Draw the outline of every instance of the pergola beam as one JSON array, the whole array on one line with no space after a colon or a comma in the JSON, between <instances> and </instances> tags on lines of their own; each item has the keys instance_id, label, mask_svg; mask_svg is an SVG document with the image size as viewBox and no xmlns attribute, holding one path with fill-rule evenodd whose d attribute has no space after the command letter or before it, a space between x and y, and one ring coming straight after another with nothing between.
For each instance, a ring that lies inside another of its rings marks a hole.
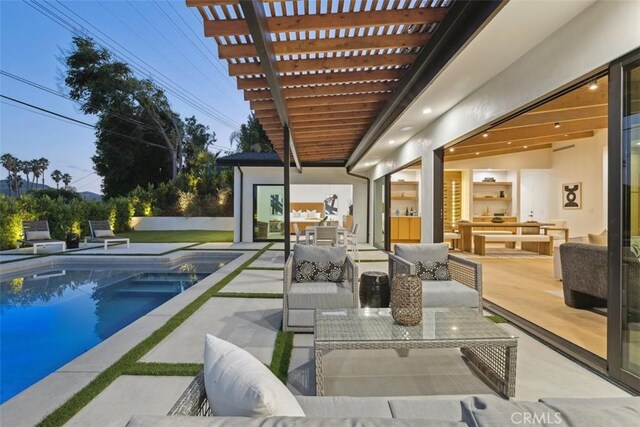
<instances>
[{"instance_id":1,"label":"pergola beam","mask_svg":"<svg viewBox=\"0 0 640 427\"><path fill-rule=\"evenodd\" d=\"M284 129L289 141L284 141L286 147L290 147L298 172L301 172L301 167L293 138L290 134L289 123L289 115L284 95L282 94L276 62L277 62L276 53L267 28L265 13L261 3L255 3L251 1L240 2L241 8L249 27L253 42L253 48L259 58L266 78L269 84L269 88L272 94L272 98ZM285 168L289 167L289 158L285 159ZM289 150L285 150L285 154L289 156Z\"/></svg>"},{"instance_id":2,"label":"pergola beam","mask_svg":"<svg viewBox=\"0 0 640 427\"><path fill-rule=\"evenodd\" d=\"M290 16L270 17L267 22L267 28L272 33L310 31L349 28L355 28L400 25L425 24L437 22L443 19L446 13L446 8L429 8L417 9L406 9L371 11L366 13L358 12L335 13L298 16ZM217 21L208 21L204 23L205 36L211 37L249 35L249 29L246 21L242 19L228 19Z\"/></svg>"},{"instance_id":3,"label":"pergola beam","mask_svg":"<svg viewBox=\"0 0 640 427\"><path fill-rule=\"evenodd\" d=\"M279 78L280 84L284 87L333 84L344 83L356 83L380 81L392 81L399 80L403 74L403 70L390 69L392 70L380 70L341 72L322 73L302 75L284 76ZM262 77L257 78L248 78L238 79L237 84L237 89L268 89L268 81Z\"/></svg>"},{"instance_id":4,"label":"pergola beam","mask_svg":"<svg viewBox=\"0 0 640 427\"><path fill-rule=\"evenodd\" d=\"M431 38L431 33L414 33L412 34L380 35L363 37L350 37L323 39L299 40L272 42L275 55L287 55L332 52L358 51L369 50L403 48L416 48L424 46ZM258 46L254 39L254 44L235 44L219 45L218 54L220 59L249 58L261 56L255 51ZM242 2L241 5L244 10L244 4L253 2Z\"/></svg>"},{"instance_id":5,"label":"pergola beam","mask_svg":"<svg viewBox=\"0 0 640 427\"><path fill-rule=\"evenodd\" d=\"M415 60L418 54L408 53L402 53L398 54L364 55L342 57L289 60L282 60L278 61L278 70L282 73L327 70L357 69L373 67L405 67L411 65ZM259 75L263 73L260 63L256 62L250 63L230 63L228 66L230 76L236 76Z\"/></svg>"}]
</instances>

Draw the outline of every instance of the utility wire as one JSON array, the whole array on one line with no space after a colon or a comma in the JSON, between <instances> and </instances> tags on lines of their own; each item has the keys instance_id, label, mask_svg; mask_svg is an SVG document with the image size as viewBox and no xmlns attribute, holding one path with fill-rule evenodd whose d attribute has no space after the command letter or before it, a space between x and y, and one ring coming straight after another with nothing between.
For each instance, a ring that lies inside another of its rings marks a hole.
<instances>
[{"instance_id":1,"label":"utility wire","mask_svg":"<svg viewBox=\"0 0 640 427\"><path fill-rule=\"evenodd\" d=\"M42 4L33 1L25 3L35 10L51 20L69 31L75 35L83 35L87 33L91 34L96 38L100 40L105 44L108 45L104 40L81 25L64 13L54 7L56 11L68 19L63 18ZM225 121L212 113L205 110L205 108L173 89L166 85L165 89L177 97L198 110L229 127L235 130L236 126ZM149 74L148 70L145 70L144 67L138 66L133 62L132 67L143 74ZM72 21L84 31L83 33L68 20ZM112 50L116 51L118 50L110 46ZM176 84L171 81L166 84ZM104 48L106 48L104 44L99 44ZM116 56L121 56L117 53ZM124 46L123 49L127 50Z\"/></svg>"},{"instance_id":2,"label":"utility wire","mask_svg":"<svg viewBox=\"0 0 640 427\"><path fill-rule=\"evenodd\" d=\"M36 105L25 102L15 98L0 94L0 98L3 98L9 100L18 104L26 106L35 110L49 114L60 119L68 120L70 122L98 130L95 125L70 117ZM100 129L100 131L136 141L147 145L170 150L166 146L150 142L117 132L103 129Z\"/></svg>"},{"instance_id":3,"label":"utility wire","mask_svg":"<svg viewBox=\"0 0 640 427\"><path fill-rule=\"evenodd\" d=\"M58 0L55 1L61 6L94 29L147 67L145 70L151 77L154 74L148 70L155 68L111 37L92 24L77 13ZM154 71L176 87L181 91L186 93L191 97L203 105L211 111L210 115L217 120L231 128L234 128L228 124L235 122L230 118L213 108L208 106L195 95L188 91L161 72L156 69ZM77 24L82 28L100 39L100 37L93 33L73 18L52 4L48 4L56 11ZM112 49L115 50L112 46L108 46Z\"/></svg>"}]
</instances>

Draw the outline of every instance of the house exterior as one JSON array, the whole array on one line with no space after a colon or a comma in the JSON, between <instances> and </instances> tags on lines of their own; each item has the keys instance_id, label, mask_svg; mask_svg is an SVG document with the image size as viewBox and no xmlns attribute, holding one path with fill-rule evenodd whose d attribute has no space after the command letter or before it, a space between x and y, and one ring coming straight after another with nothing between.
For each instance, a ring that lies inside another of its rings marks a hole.
<instances>
[{"instance_id":1,"label":"house exterior","mask_svg":"<svg viewBox=\"0 0 640 427\"><path fill-rule=\"evenodd\" d=\"M461 175L481 171L518 169L498 198L512 200L514 204L498 209L487 206L485 217L498 210L523 222L534 205L523 200L530 188L522 183L546 180L544 172L537 174L522 171L550 170L561 161L559 150L589 139L601 144L589 163L581 157L567 160L577 173L591 167L597 178L581 192L585 205L597 201L582 212L600 210L594 227L608 229L607 361L592 362L590 356L562 344L560 349L631 388L640 389L640 366L630 362L628 349L638 345L629 328L629 290L639 286L637 277L625 276L628 254L638 237L638 218L640 91L640 1L512 2L444 2L423 8L424 23L397 17L397 33L387 29L398 10L364 10L295 10L283 12L241 4L246 26L233 30L230 20L187 0L200 8L208 34L220 43L220 56L229 60L229 68L272 141L278 155L258 155L253 158L224 158L223 164L236 166L235 236L237 241L253 241L255 186L261 184L283 185L284 227L289 228L290 187L295 184L353 185L353 215L361 226L359 240L390 251L393 217L403 217L402 205L392 210L393 199L405 201L407 215L411 199L420 218L419 243L443 242L447 226L444 220L449 195L444 189L448 154L456 161L484 157L484 167L457 166ZM585 91L574 98L586 104L552 110L564 119L523 123L506 132L505 123L529 112L528 121L546 104L581 88ZM335 38L345 38L344 45L331 44L333 36L309 35L305 44L283 36L264 38L264 28L295 32L336 31ZM493 140L501 130L510 135L535 125L564 130ZM253 44L220 41L235 32L252 33ZM358 12L362 17L344 34L338 16L354 18ZM599 81L605 97L598 103L588 103L588 90L597 90ZM415 178L392 181L392 176L411 165ZM561 180L562 184L586 184L588 177L572 182L570 174ZM483 138L493 146L493 160L487 160ZM464 189L470 201L477 198L476 189ZM465 216L484 216L462 206ZM476 179L470 176L463 185L473 185ZM300 17L296 24L283 15ZM529 166L513 167L515 161ZM283 239L288 252L290 239ZM381 31L361 30L370 26ZM561 210L568 218L574 213Z\"/></svg>"}]
</instances>

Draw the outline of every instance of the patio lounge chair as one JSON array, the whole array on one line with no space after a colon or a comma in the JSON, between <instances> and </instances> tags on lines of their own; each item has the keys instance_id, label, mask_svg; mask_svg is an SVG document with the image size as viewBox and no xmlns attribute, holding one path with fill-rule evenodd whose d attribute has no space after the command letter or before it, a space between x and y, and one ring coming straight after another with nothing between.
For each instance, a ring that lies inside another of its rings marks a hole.
<instances>
[{"instance_id":1,"label":"patio lounge chair","mask_svg":"<svg viewBox=\"0 0 640 427\"><path fill-rule=\"evenodd\" d=\"M105 251L110 243L126 243L128 249L130 245L130 239L122 237L117 237L113 232L109 223L110 222L106 220L92 221L90 219L89 223L90 231L91 235L88 241L95 243L104 243ZM85 244L87 241L87 239L85 239Z\"/></svg>"},{"instance_id":2,"label":"patio lounge chair","mask_svg":"<svg viewBox=\"0 0 640 427\"><path fill-rule=\"evenodd\" d=\"M50 231L48 221L44 220L40 221L23 221L22 225L23 231L23 239L19 240L16 247L17 250L22 246L33 246L33 254L37 254L37 247L44 247L54 245L58 245L62 246L62 251L66 251L66 242L64 241L52 239L50 235Z\"/></svg>"},{"instance_id":3,"label":"patio lounge chair","mask_svg":"<svg viewBox=\"0 0 640 427\"><path fill-rule=\"evenodd\" d=\"M482 313L482 265L473 261L449 254L447 242L437 244L407 245L395 244L395 254L389 254L389 277L391 282L396 274L417 274L416 262L448 261L448 267L451 276L449 280L422 280L423 296L423 307L453 307L476 308Z\"/></svg>"},{"instance_id":4,"label":"patio lounge chair","mask_svg":"<svg viewBox=\"0 0 640 427\"><path fill-rule=\"evenodd\" d=\"M286 263L284 271L283 298L283 331L302 332L313 332L315 310L325 308L354 308L358 307L359 296L358 291L358 268L352 258L347 254L346 247L318 247L311 245L295 245L294 250ZM339 261L344 260L343 282L306 282L302 283L296 281L295 267L297 259L301 260L328 261Z\"/></svg>"}]
</instances>

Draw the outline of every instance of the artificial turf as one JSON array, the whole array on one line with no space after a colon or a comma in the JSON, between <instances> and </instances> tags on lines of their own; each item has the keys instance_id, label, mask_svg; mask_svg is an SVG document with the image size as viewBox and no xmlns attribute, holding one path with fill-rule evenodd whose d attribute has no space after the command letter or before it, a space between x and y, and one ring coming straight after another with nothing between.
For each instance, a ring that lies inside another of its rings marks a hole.
<instances>
[{"instance_id":1,"label":"artificial turf","mask_svg":"<svg viewBox=\"0 0 640 427\"><path fill-rule=\"evenodd\" d=\"M192 230L183 230L175 231L135 231L118 233L118 237L128 237L131 243L178 243L191 242L196 243L219 242L233 242L233 231Z\"/></svg>"},{"instance_id":2,"label":"artificial turf","mask_svg":"<svg viewBox=\"0 0 640 427\"><path fill-rule=\"evenodd\" d=\"M271 361L270 369L286 386L288 377L288 370L293 347L293 343L294 333L279 331L277 335Z\"/></svg>"},{"instance_id":3,"label":"artificial turf","mask_svg":"<svg viewBox=\"0 0 640 427\"><path fill-rule=\"evenodd\" d=\"M135 370L139 360L148 352L163 340L211 298L215 294L234 279L247 267L262 255L272 244L258 251L248 260L177 313L148 337L122 356L118 361L102 372L91 382L41 421L37 426L61 426L65 424L85 406L120 376L131 370Z\"/></svg>"}]
</instances>

